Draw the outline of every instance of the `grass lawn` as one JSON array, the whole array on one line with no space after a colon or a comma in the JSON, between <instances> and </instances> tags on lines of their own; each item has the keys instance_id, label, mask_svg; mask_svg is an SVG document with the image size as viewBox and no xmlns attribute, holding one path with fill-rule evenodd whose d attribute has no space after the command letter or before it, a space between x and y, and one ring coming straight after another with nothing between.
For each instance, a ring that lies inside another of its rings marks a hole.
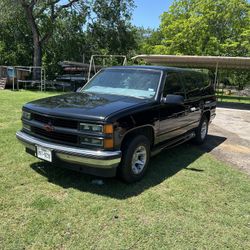
<instances>
[{"instance_id":1,"label":"grass lawn","mask_svg":"<svg viewBox=\"0 0 250 250\"><path fill-rule=\"evenodd\" d=\"M250 104L250 97L242 96L244 97L240 96L225 95L221 95L217 94L217 100L220 102L228 102L235 103Z\"/></svg>"},{"instance_id":2,"label":"grass lawn","mask_svg":"<svg viewBox=\"0 0 250 250\"><path fill-rule=\"evenodd\" d=\"M249 177L190 144L186 144L165 152L151 159L150 169L145 179L138 183L131 185L125 184L115 179L104 179L104 185L98 186L90 184L94 177L51 166L26 154L23 147L15 138L15 133L21 126L20 118L22 105L31 100L47 96L52 94L25 91L13 92L5 90L0 92L0 223L0 249L250 249L250 181Z\"/></svg>"}]
</instances>

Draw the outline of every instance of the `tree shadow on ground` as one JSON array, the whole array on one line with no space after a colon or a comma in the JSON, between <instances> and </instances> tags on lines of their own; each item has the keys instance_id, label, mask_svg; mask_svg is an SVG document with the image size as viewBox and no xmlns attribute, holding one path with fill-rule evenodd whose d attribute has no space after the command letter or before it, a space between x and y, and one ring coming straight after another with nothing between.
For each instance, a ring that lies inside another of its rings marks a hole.
<instances>
[{"instance_id":1,"label":"tree shadow on ground","mask_svg":"<svg viewBox=\"0 0 250 250\"><path fill-rule=\"evenodd\" d=\"M191 143L186 143L178 147L161 152L159 155L151 158L148 171L145 177L139 182L131 184L127 184L115 178L104 178L104 185L96 185L92 184L92 180L100 178L76 172L55 166L45 162L41 162L33 163L31 166L36 172L46 177L49 181L66 189L71 188L77 189L83 192L88 192L117 199L125 199L134 196L140 195L143 191L155 186L184 169L185 170L194 171L197 175L201 174L205 170L193 168L189 168L189 165L203 155L204 153L209 152L218 146L226 140L226 138L212 135L208 135L206 143L201 147L192 145Z\"/></svg>"},{"instance_id":2,"label":"tree shadow on ground","mask_svg":"<svg viewBox=\"0 0 250 250\"><path fill-rule=\"evenodd\" d=\"M250 104L243 103L229 102L217 102L217 107L222 108L234 109L243 110L250 110Z\"/></svg>"}]
</instances>

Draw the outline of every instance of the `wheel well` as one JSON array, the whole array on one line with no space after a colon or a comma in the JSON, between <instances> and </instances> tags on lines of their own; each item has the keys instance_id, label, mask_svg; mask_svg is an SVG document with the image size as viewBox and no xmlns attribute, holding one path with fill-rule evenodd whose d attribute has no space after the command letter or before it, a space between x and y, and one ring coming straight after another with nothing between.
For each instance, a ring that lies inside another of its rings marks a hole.
<instances>
[{"instance_id":1,"label":"wheel well","mask_svg":"<svg viewBox=\"0 0 250 250\"><path fill-rule=\"evenodd\" d=\"M135 137L135 136L142 135L146 136L150 142L150 147L152 147L154 143L154 131L152 127L148 126L146 127L139 128L132 130L133 131L127 133L123 139L121 145L123 145L129 140Z\"/></svg>"},{"instance_id":2,"label":"wheel well","mask_svg":"<svg viewBox=\"0 0 250 250\"><path fill-rule=\"evenodd\" d=\"M210 111L206 111L202 114L205 115L208 120L209 123L210 120L210 115L211 117Z\"/></svg>"}]
</instances>

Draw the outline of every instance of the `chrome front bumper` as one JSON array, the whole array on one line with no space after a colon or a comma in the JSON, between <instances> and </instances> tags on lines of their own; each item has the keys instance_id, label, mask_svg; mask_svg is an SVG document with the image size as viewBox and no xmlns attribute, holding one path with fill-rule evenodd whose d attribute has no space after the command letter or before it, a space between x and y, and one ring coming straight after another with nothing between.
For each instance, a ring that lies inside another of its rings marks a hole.
<instances>
[{"instance_id":1,"label":"chrome front bumper","mask_svg":"<svg viewBox=\"0 0 250 250\"><path fill-rule=\"evenodd\" d=\"M105 169L110 169L114 168L118 166L121 160L121 151L98 151L85 149L57 144L49 142L36 138L25 133L21 131L16 132L16 136L26 148L34 152L36 156L36 146L40 146L52 150L54 156L60 160L71 163L82 165L89 167Z\"/></svg>"}]
</instances>

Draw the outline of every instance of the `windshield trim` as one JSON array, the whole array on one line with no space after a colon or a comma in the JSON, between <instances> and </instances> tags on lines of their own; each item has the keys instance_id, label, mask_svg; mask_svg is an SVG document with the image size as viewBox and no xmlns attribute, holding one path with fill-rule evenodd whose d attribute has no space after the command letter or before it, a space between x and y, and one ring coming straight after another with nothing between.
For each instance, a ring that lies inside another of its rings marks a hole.
<instances>
[{"instance_id":1,"label":"windshield trim","mask_svg":"<svg viewBox=\"0 0 250 250\"><path fill-rule=\"evenodd\" d=\"M83 92L85 87L87 87L90 82L98 75L103 71L107 70L108 72L109 68L111 70L133 70L148 71L160 73L160 76L158 84L154 97L150 98L146 98L144 99L153 100L157 100L158 95L159 93L162 80L164 74L163 70L142 68L131 68L113 67L115 68L110 67L108 68L103 68L98 71L84 86L80 89L80 92ZM106 94L104 93L98 93L101 94ZM122 95L120 96L125 96L123 95Z\"/></svg>"}]
</instances>

